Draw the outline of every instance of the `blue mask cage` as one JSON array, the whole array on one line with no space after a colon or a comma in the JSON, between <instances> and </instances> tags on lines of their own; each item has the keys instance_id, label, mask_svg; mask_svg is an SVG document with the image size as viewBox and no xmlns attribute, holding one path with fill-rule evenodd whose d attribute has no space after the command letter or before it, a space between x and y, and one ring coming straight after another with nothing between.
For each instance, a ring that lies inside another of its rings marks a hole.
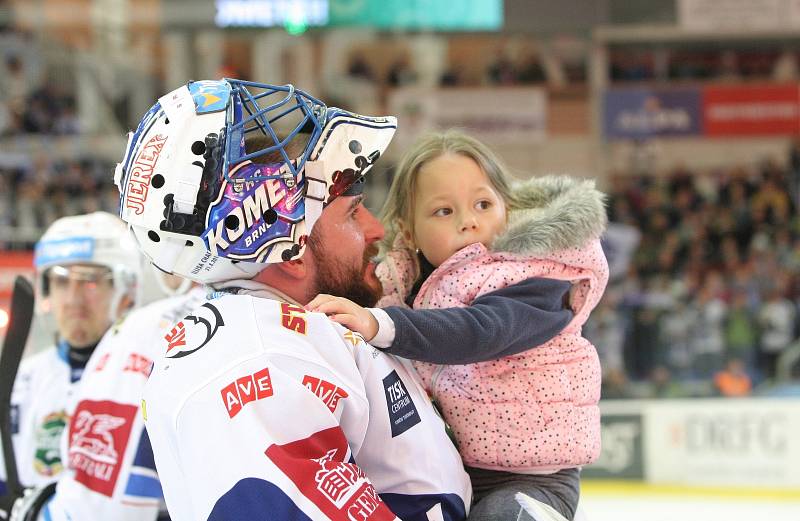
<instances>
[{"instance_id":1,"label":"blue mask cage","mask_svg":"<svg viewBox=\"0 0 800 521\"><path fill-rule=\"evenodd\" d=\"M226 119L224 160L222 172L227 181L234 182L229 175L231 167L242 162L278 151L289 171L282 174L263 175L251 177L248 181L258 181L274 179L296 180L302 170L309 155L320 136L327 116L327 107L323 102L298 89L291 85L280 86L226 78L231 88L231 101L228 105ZM285 148L301 131L309 134L308 142L300 156L296 158L290 158ZM254 133L263 135L271 145L249 153L245 149L245 140ZM300 114L299 122L281 139L273 125L283 119L285 123L297 110Z\"/></svg>"}]
</instances>

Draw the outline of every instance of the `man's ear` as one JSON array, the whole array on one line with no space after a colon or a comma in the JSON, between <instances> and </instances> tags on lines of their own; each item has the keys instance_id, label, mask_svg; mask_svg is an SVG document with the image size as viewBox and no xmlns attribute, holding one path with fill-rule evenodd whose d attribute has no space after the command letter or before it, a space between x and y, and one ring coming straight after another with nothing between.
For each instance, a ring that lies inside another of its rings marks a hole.
<instances>
[{"instance_id":1,"label":"man's ear","mask_svg":"<svg viewBox=\"0 0 800 521\"><path fill-rule=\"evenodd\" d=\"M285 276L297 280L304 279L308 273L309 266L305 259L301 257L301 258L293 260L281 262L274 264L273 267Z\"/></svg>"}]
</instances>

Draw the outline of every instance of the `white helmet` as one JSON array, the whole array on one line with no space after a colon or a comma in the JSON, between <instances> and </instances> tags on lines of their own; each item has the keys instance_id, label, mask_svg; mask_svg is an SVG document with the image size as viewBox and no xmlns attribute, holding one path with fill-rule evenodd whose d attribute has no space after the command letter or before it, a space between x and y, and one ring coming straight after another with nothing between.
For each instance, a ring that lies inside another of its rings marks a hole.
<instances>
[{"instance_id":1,"label":"white helmet","mask_svg":"<svg viewBox=\"0 0 800 521\"><path fill-rule=\"evenodd\" d=\"M325 205L347 190L367 172L388 146L396 129L395 117L365 117L328 106L290 85L278 86L227 79L192 82L160 98L130 135L126 155L115 171L115 181L121 192L120 216L130 225L143 252L158 268L203 283L211 284L239 278L251 278L269 263L287 261L303 254L307 237Z\"/></svg>"},{"instance_id":2,"label":"white helmet","mask_svg":"<svg viewBox=\"0 0 800 521\"><path fill-rule=\"evenodd\" d=\"M78 264L89 264L107 267L112 271L114 293L109 311L111 320L116 320L117 310L123 296L128 295L136 304L138 282L141 275L142 257L138 250L134 239L124 223L113 214L98 211L90 214L64 217L53 222L35 246L34 261L39 295L46 298L49 294L47 271L54 266L68 266Z\"/></svg>"}]
</instances>

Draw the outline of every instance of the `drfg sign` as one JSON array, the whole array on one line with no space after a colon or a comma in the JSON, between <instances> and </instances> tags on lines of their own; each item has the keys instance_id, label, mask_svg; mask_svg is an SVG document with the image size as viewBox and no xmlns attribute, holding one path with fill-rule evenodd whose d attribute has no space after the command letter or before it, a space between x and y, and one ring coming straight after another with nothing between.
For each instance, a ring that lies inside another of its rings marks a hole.
<instances>
[{"instance_id":1,"label":"drfg sign","mask_svg":"<svg viewBox=\"0 0 800 521\"><path fill-rule=\"evenodd\" d=\"M800 487L800 437L800 402L788 400L751 399L747 400L705 400L650 402L645 406L645 457L648 481L717 486L731 485L753 487Z\"/></svg>"}]
</instances>

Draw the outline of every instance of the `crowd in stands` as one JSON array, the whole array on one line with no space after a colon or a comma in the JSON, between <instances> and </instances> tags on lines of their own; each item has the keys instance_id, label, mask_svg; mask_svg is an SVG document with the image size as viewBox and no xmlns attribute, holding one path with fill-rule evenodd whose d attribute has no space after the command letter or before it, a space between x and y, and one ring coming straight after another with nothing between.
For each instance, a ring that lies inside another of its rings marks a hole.
<instances>
[{"instance_id":1,"label":"crowd in stands","mask_svg":"<svg viewBox=\"0 0 800 521\"><path fill-rule=\"evenodd\" d=\"M768 162L756 168L725 169L707 174L681 169L666 177L622 176L615 178L610 193L609 214L612 222L628 225L640 232L641 241L625 274L612 283L586 329L586 334L597 344L605 374L603 391L606 398L722 395L735 396L749 394L758 384L781 378L778 361L798 340L800 290L800 226L792 193L796 193L798 171Z\"/></svg>"},{"instance_id":2,"label":"crowd in stands","mask_svg":"<svg viewBox=\"0 0 800 521\"><path fill-rule=\"evenodd\" d=\"M74 93L66 89L64 85L52 80L33 83L30 72L26 70L24 60L19 56L10 54L5 57L0 78L0 138L24 134L68 135L79 133L79 127Z\"/></svg>"},{"instance_id":3,"label":"crowd in stands","mask_svg":"<svg viewBox=\"0 0 800 521\"><path fill-rule=\"evenodd\" d=\"M604 398L709 396L714 395L737 396L750 394L764 382L774 382L784 376L779 367L781 356L795 348L800 333L800 223L798 207L800 188L800 147L785 169L770 161L759 166L728 169L708 173L679 169L664 177L625 175L614 177L610 187L609 214L611 222L637 231L641 239L625 274L613 280L603 300L584 330L598 348L604 370ZM118 195L111 182L112 164L91 157L56 161L43 149L25 165L0 163L0 249L30 249L46 226L61 216L101 210L116 212ZM73 94L60 91L59 85L46 83L31 93L19 57L5 56L0 102L0 139L23 134L63 135L79 132ZM500 52L486 70L486 84L511 85L545 81L545 70L534 55L515 63ZM395 86L411 84L416 80L413 64L403 58L389 68L387 78L376 78L366 61L355 55L347 74ZM647 58L611 71L614 77L629 79L651 75ZM699 59L693 61L726 68L728 74L747 72L726 60L705 62ZM442 81L445 85L459 85L457 74L449 71ZM670 75L685 76L686 71L674 71ZM612 69L624 62L612 59Z\"/></svg>"},{"instance_id":4,"label":"crowd in stands","mask_svg":"<svg viewBox=\"0 0 800 521\"><path fill-rule=\"evenodd\" d=\"M46 228L55 220L63 216L103 210L116 213L118 205L118 192L112 181L114 164L93 158L52 161L46 151L41 151L30 163L23 166L0 166L0 250L19 249L31 249Z\"/></svg>"},{"instance_id":5,"label":"crowd in stands","mask_svg":"<svg viewBox=\"0 0 800 521\"><path fill-rule=\"evenodd\" d=\"M622 82L663 80L676 81L690 80L701 81L731 81L768 80L779 82L797 81L800 76L798 65L798 53L793 49L764 48L743 50L695 49L667 51L612 49L609 59L609 74L611 81Z\"/></svg>"}]
</instances>

